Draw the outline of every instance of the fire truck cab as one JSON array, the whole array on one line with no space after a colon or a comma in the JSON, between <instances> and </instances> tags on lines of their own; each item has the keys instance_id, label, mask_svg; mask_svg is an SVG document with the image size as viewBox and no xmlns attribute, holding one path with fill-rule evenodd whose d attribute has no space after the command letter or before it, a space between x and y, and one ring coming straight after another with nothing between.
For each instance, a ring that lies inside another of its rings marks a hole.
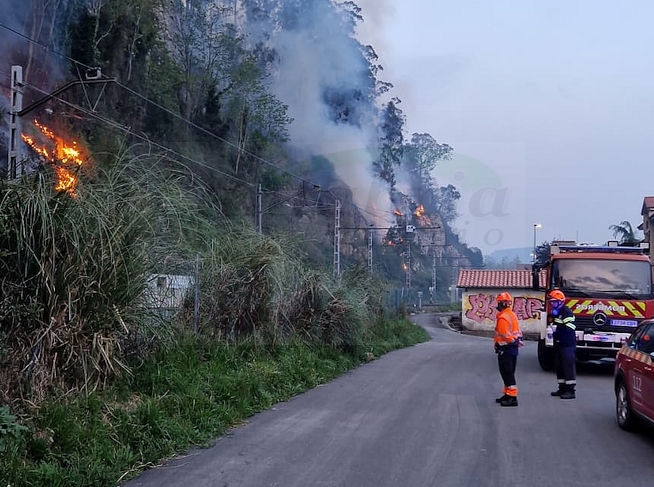
<instances>
[{"instance_id":1,"label":"fire truck cab","mask_svg":"<svg viewBox=\"0 0 654 487\"><path fill-rule=\"evenodd\" d=\"M539 271L546 269L545 297L553 289L560 289L566 296L566 304L575 316L577 343L577 360L583 362L615 359L617 353L641 321L654 316L654 298L652 286L652 270L649 257L645 253L646 247L621 247L611 242L605 246L573 245L551 245L549 260L544 266L533 265L533 289L539 289ZM553 334L554 328L550 318L549 303L545 298L547 318L543 320L538 345L538 358L540 366L545 370L554 370Z\"/></svg>"}]
</instances>

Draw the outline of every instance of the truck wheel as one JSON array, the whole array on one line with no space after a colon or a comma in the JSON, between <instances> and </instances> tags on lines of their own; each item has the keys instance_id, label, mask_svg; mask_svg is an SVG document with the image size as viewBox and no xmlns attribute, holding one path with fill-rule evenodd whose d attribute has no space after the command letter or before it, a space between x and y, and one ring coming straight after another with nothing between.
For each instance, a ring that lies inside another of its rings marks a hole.
<instances>
[{"instance_id":1,"label":"truck wheel","mask_svg":"<svg viewBox=\"0 0 654 487\"><path fill-rule=\"evenodd\" d=\"M636 420L636 419L632 411L627 389L624 381L620 381L616 393L616 411L617 421L620 428L626 431L632 431Z\"/></svg>"},{"instance_id":2,"label":"truck wheel","mask_svg":"<svg viewBox=\"0 0 654 487\"><path fill-rule=\"evenodd\" d=\"M554 366L554 350L550 347L546 347L545 343L545 339L539 339L538 344L538 360L541 367L545 371L553 371L555 367Z\"/></svg>"}]
</instances>

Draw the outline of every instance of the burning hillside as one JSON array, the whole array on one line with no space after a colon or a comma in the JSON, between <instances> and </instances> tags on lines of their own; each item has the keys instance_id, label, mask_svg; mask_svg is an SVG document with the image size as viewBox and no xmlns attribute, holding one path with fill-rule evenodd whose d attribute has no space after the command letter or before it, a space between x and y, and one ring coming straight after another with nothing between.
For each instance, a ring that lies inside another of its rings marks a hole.
<instances>
[{"instance_id":1,"label":"burning hillside","mask_svg":"<svg viewBox=\"0 0 654 487\"><path fill-rule=\"evenodd\" d=\"M55 134L52 130L35 119L33 122L34 126L39 130L39 134L35 137L22 133L21 137L26 144L35 152L39 155L42 160L51 164L55 171L57 179L57 183L55 187L56 191L65 191L71 196L76 196L76 188L78 181L79 168L88 162L88 157L83 155L85 151L79 147L78 141L72 140L68 140ZM37 139L45 139L45 143L38 142Z\"/></svg>"}]
</instances>

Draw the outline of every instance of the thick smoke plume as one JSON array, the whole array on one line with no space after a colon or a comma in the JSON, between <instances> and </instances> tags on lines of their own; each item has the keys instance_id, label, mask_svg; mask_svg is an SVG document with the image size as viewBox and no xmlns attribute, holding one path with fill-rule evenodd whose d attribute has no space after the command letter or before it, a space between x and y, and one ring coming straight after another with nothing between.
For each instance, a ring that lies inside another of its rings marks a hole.
<instances>
[{"instance_id":1,"label":"thick smoke plume","mask_svg":"<svg viewBox=\"0 0 654 487\"><path fill-rule=\"evenodd\" d=\"M258 22L249 25L249 36L253 44L262 42L276 53L276 61L274 65L272 91L280 100L289 105L289 114L294 120L289 129L291 144L300 158L322 155L333 164L339 177L352 189L355 204L372 212L380 213L392 211L388 186L371 172L378 141L378 122L369 64L362 52L362 46L354 37L354 25L350 32L338 5L330 0L315 0L303 3L303 8L295 10L293 22L280 26L283 21L282 16L268 15Z\"/></svg>"}]
</instances>

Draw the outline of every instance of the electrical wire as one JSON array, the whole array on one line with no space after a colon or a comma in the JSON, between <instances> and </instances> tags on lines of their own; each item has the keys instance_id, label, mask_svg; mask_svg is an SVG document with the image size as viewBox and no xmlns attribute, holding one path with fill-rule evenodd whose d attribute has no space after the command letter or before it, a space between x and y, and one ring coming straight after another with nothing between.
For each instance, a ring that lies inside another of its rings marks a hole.
<instances>
[{"instance_id":1,"label":"electrical wire","mask_svg":"<svg viewBox=\"0 0 654 487\"><path fill-rule=\"evenodd\" d=\"M314 182L299 176L283 168L282 168L260 156L206 129L186 118L141 94L123 83L113 80L114 84L134 95L146 102L160 109L179 120L180 120L208 135L238 150L242 153L250 156L262 163L273 167L289 175L298 180L317 186ZM40 46L56 55L60 56L77 65L90 69L97 68L90 66L62 53L57 52L48 46L25 35L9 27L3 23L0 23L1 27L35 44ZM103 78L109 80L108 76L101 74Z\"/></svg>"},{"instance_id":2,"label":"electrical wire","mask_svg":"<svg viewBox=\"0 0 654 487\"><path fill-rule=\"evenodd\" d=\"M56 95L52 98L70 107L80 111L112 127L134 136L147 143L184 159L236 181L252 187L258 186L253 183L244 180L206 164L193 158L184 155L164 145L151 140L146 137L136 133L128 128L111 119L61 98ZM306 200L299 198L303 191L301 190L292 195L288 195L274 190L266 190L266 194L275 194L290 199L295 199L304 203L304 208L315 208L319 201L310 200L308 205ZM23 83L27 86L42 94L48 94L47 92L29 83ZM319 206L321 210L334 208L335 204L323 203ZM282 201L273 207L283 203Z\"/></svg>"},{"instance_id":3,"label":"electrical wire","mask_svg":"<svg viewBox=\"0 0 654 487\"><path fill-rule=\"evenodd\" d=\"M228 178L252 187L256 186L255 184L244 180L190 157L180 153L168 147L158 143L142 135L138 134L126 127L115 121L90 110L86 109L54 95L53 98L66 105L90 116L106 124L138 138L143 141L178 157L194 163ZM47 96L48 93L33 85L25 83L24 84Z\"/></svg>"},{"instance_id":4,"label":"electrical wire","mask_svg":"<svg viewBox=\"0 0 654 487\"><path fill-rule=\"evenodd\" d=\"M113 81L116 85L135 96L208 135L230 146L262 163L270 166L298 180L311 185L315 188L320 188L320 185L310 180L297 175L286 169L282 168L268 160L208 130L176 113L124 84L101 74L102 78ZM248 182L200 162L194 159L184 155L133 132L116 122L101 116L95 112L86 110L82 108L55 96L54 98L106 123L113 124L118 128L144 141L208 169L212 170L229 178L254 187L256 184ZM0 22L0 28L3 28L36 45L79 66L89 69L97 69L65 54L61 53L42 43ZM389 222L380 216L351 202L351 206L378 219ZM46 95L50 94L33 85L28 85ZM330 190L323 190L322 192L329 194L338 199ZM394 213L382 210L386 214L392 215Z\"/></svg>"},{"instance_id":5,"label":"electrical wire","mask_svg":"<svg viewBox=\"0 0 654 487\"><path fill-rule=\"evenodd\" d=\"M173 117L184 122L205 134L218 140L233 148L237 149L240 153L248 155L256 160L288 175L297 180L311 185L315 188L321 188L321 186L310 180L299 176L288 170L280 167L264 158L202 127L143 95L120 82L113 80L114 84L135 96L167 113ZM184 155L135 132L115 121L103 116L92 110L88 110L54 95L53 98L104 123L131 135L145 142L193 163L222 175L228 178L251 187L259 186L225 172L219 170L200 161ZM0 22L0 27L5 29L51 52L87 69L96 69L90 66L62 53L56 51L50 47L31 38L15 30ZM350 202L350 206L377 219L393 225L392 222L369 210ZM270 209L292 199L298 199L299 194L304 193L304 189L297 195L269 207ZM51 95L35 86L28 83L23 83L45 95ZM303 205L304 208L318 208L319 198L311 205ZM336 200L340 199L329 190L321 190L321 193L329 194ZM393 215L392 212L382 210L386 214ZM11 90L10 86L0 85L5 88ZM323 203L320 209L324 209L327 205ZM277 193L273 190L267 190L268 193ZM102 74L103 78L109 80L107 76ZM336 204L328 206L335 209ZM300 201L306 202L305 198Z\"/></svg>"}]
</instances>

